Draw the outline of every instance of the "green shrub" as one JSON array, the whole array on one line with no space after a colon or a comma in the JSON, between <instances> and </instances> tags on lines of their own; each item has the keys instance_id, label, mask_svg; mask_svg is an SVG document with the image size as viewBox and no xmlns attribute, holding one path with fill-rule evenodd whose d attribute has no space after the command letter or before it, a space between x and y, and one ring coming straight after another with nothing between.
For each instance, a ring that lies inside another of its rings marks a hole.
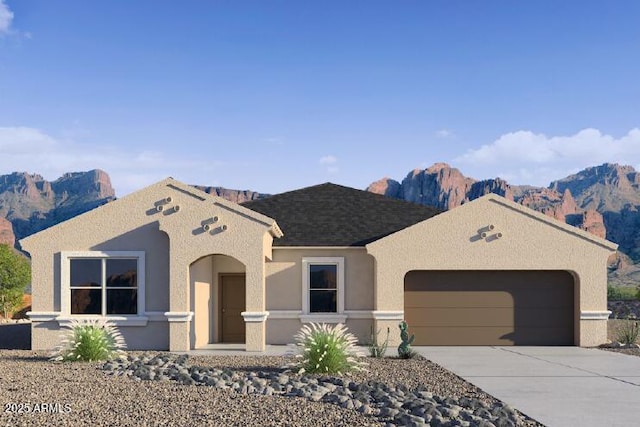
<instances>
[{"instance_id":1,"label":"green shrub","mask_svg":"<svg viewBox=\"0 0 640 427\"><path fill-rule=\"evenodd\" d=\"M608 285L607 290L607 299L610 301L626 301L640 299L640 290L632 287L613 286Z\"/></svg>"},{"instance_id":2,"label":"green shrub","mask_svg":"<svg viewBox=\"0 0 640 427\"><path fill-rule=\"evenodd\" d=\"M378 338L380 330L375 331L372 325L371 332L371 339L370 343L368 347L370 356L377 358L383 358L387 350L388 346L389 336L390 332L390 328L387 328L387 333L386 338L384 342L380 343Z\"/></svg>"},{"instance_id":3,"label":"green shrub","mask_svg":"<svg viewBox=\"0 0 640 427\"><path fill-rule=\"evenodd\" d=\"M358 360L361 355L356 347L357 338L349 332L344 324L331 325L311 323L308 325L304 325L295 336L296 344L302 353L295 355L295 361L286 368L295 369L300 373L342 374L351 371L364 370L365 363Z\"/></svg>"},{"instance_id":4,"label":"green shrub","mask_svg":"<svg viewBox=\"0 0 640 427\"><path fill-rule=\"evenodd\" d=\"M21 306L26 286L28 285L31 279L31 271L29 263L26 259L6 244L0 244L0 313L6 318L10 318L14 311Z\"/></svg>"},{"instance_id":5,"label":"green shrub","mask_svg":"<svg viewBox=\"0 0 640 427\"><path fill-rule=\"evenodd\" d=\"M616 340L624 345L628 345L636 343L637 339L640 334L640 322L630 319L628 315L624 321L619 321L616 330Z\"/></svg>"},{"instance_id":6,"label":"green shrub","mask_svg":"<svg viewBox=\"0 0 640 427\"><path fill-rule=\"evenodd\" d=\"M56 361L96 361L107 360L118 356L123 353L122 349L126 346L124 339L116 327L106 320L73 320L69 326L66 326L67 330L62 333L60 346L56 348L51 356L51 360Z\"/></svg>"}]
</instances>

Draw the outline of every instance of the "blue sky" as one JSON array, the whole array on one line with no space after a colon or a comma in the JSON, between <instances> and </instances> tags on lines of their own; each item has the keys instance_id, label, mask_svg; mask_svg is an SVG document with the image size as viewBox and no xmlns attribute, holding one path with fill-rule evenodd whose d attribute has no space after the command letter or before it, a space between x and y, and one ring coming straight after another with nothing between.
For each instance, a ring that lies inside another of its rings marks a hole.
<instances>
[{"instance_id":1,"label":"blue sky","mask_svg":"<svg viewBox=\"0 0 640 427\"><path fill-rule=\"evenodd\" d=\"M23 170L54 179L64 172L101 168L109 172L119 197L169 175L192 184L213 185L275 193L328 181L361 188L385 175L400 180L411 170L444 161L477 179L500 176L512 183L542 185L589 166L613 161L640 167L640 2L636 1L349 1L0 0L0 174Z\"/></svg>"}]
</instances>

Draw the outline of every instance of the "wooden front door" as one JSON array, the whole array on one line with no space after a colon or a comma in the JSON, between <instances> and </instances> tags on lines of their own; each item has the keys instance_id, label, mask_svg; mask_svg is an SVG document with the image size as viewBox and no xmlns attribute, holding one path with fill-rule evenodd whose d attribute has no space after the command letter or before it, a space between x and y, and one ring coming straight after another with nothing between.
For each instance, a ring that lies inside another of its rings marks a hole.
<instances>
[{"instance_id":1,"label":"wooden front door","mask_svg":"<svg viewBox=\"0 0 640 427\"><path fill-rule=\"evenodd\" d=\"M220 318L221 342L230 343L245 343L245 323L243 318L241 312L245 311L246 303L245 278L245 274L220 274L219 278Z\"/></svg>"}]
</instances>

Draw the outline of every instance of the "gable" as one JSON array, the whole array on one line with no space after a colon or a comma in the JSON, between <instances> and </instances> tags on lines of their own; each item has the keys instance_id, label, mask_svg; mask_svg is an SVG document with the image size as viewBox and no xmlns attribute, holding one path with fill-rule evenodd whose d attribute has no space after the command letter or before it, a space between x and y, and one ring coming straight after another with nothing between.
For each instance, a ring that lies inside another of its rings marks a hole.
<instances>
[{"instance_id":1,"label":"gable","mask_svg":"<svg viewBox=\"0 0 640 427\"><path fill-rule=\"evenodd\" d=\"M570 258L577 262L598 262L616 250L617 245L496 195L490 194L410 227L367 245L367 250L374 255L401 256L410 259L406 262L411 264L411 257L415 258L416 264L425 263L456 268L538 268L546 263L548 267L572 264Z\"/></svg>"},{"instance_id":2,"label":"gable","mask_svg":"<svg viewBox=\"0 0 640 427\"><path fill-rule=\"evenodd\" d=\"M184 222L185 226L195 229L203 226L203 221L218 216L233 216L235 221L241 221L268 230L274 238L283 235L276 222L271 218L215 196L206 193L171 178L168 178L155 184L48 228L25 238L19 242L28 252L31 245L39 246L48 242L54 243L58 236L74 236L80 246L87 246L92 241L106 241L111 238L152 223Z\"/></svg>"}]
</instances>

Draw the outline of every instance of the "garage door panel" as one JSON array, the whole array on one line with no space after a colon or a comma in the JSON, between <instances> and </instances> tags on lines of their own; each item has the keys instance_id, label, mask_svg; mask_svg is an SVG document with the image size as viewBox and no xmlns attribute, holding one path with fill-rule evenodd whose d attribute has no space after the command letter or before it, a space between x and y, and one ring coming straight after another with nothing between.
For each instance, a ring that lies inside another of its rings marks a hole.
<instances>
[{"instance_id":1,"label":"garage door panel","mask_svg":"<svg viewBox=\"0 0 640 427\"><path fill-rule=\"evenodd\" d=\"M456 307L513 307L513 297L509 292L503 291L485 291L487 292L476 291L460 292L456 297L454 301L451 297L451 292L433 291L426 292L424 291L405 292L405 303L406 307L445 307L449 306Z\"/></svg>"},{"instance_id":2,"label":"garage door panel","mask_svg":"<svg viewBox=\"0 0 640 427\"><path fill-rule=\"evenodd\" d=\"M498 308L406 308L405 313L405 319L410 327L426 326L431 327L476 327L480 325L490 327L500 326L517 327L555 327L559 324L567 324L571 322L573 314L565 309L519 309L515 315L513 308L496 307Z\"/></svg>"},{"instance_id":3,"label":"garage door panel","mask_svg":"<svg viewBox=\"0 0 640 427\"><path fill-rule=\"evenodd\" d=\"M461 340L464 340L465 345L486 345L487 341L491 340L494 345L513 345L510 338L499 339L502 336L506 336L514 330L510 327L422 327L410 328L410 332L416 336L413 345L460 345Z\"/></svg>"},{"instance_id":4,"label":"garage door panel","mask_svg":"<svg viewBox=\"0 0 640 427\"><path fill-rule=\"evenodd\" d=\"M477 326L477 319L482 318L482 326L505 326L514 327L513 310L510 308L497 308L493 309L481 308L408 308L405 312L405 318L410 328L421 326L434 327L442 327L446 326L455 327L472 327Z\"/></svg>"},{"instance_id":5,"label":"garage door panel","mask_svg":"<svg viewBox=\"0 0 640 427\"><path fill-rule=\"evenodd\" d=\"M416 335L416 345L572 345L574 341L574 302L573 275L562 271L415 271L407 273L405 280L405 318L409 324L410 331Z\"/></svg>"},{"instance_id":6,"label":"garage door panel","mask_svg":"<svg viewBox=\"0 0 640 427\"><path fill-rule=\"evenodd\" d=\"M505 291L489 291L485 292L479 291L458 292L452 297L452 292L425 292L405 292L405 307L409 308L430 307L434 308L455 307L465 307L472 308L485 307L489 308L500 307L508 308L516 305L523 308L535 308L539 309L552 308L566 309L572 307L573 292L553 292L554 298L549 296L550 292L545 292L541 290L533 290L528 292L512 293Z\"/></svg>"},{"instance_id":7,"label":"garage door panel","mask_svg":"<svg viewBox=\"0 0 640 427\"><path fill-rule=\"evenodd\" d=\"M411 333L415 334L415 340L413 345L440 345L444 346L451 345L501 345L505 346L520 345L566 345L567 340L573 340L573 335L570 331L559 331L554 328L524 328L516 331L508 327L449 327L445 328L439 327L420 327L411 329ZM464 340L464 344L459 343Z\"/></svg>"}]
</instances>

